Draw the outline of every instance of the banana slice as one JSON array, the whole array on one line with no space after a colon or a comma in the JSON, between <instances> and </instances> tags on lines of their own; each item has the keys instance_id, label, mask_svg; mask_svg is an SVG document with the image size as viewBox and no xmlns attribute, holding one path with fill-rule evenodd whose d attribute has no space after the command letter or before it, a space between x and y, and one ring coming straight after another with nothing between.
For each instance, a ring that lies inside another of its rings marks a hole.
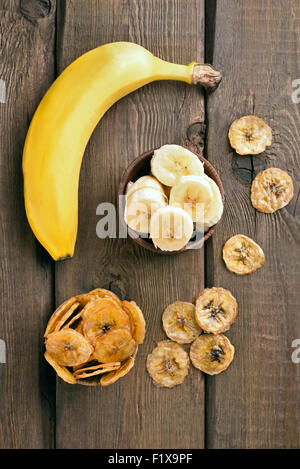
<instances>
[{"instance_id":1,"label":"banana slice","mask_svg":"<svg viewBox=\"0 0 300 469\"><path fill-rule=\"evenodd\" d=\"M218 374L227 369L233 359L235 350L234 347L226 336L222 335L202 334L192 343L190 350L190 357L194 367L209 375L213 375Z\"/></svg>"},{"instance_id":2,"label":"banana slice","mask_svg":"<svg viewBox=\"0 0 300 469\"><path fill-rule=\"evenodd\" d=\"M189 371L189 359L188 355L182 347L176 343L168 340L158 342L157 346L147 358L147 364L146 362L147 369L154 382L158 386L171 388L183 382Z\"/></svg>"},{"instance_id":3,"label":"banana slice","mask_svg":"<svg viewBox=\"0 0 300 469\"><path fill-rule=\"evenodd\" d=\"M97 364L99 365L84 367L86 368L80 368L76 370L73 374L76 379L80 379L87 378L101 374L117 370L121 367L121 363L119 362L112 362L114 363Z\"/></svg>"},{"instance_id":4,"label":"banana slice","mask_svg":"<svg viewBox=\"0 0 300 469\"><path fill-rule=\"evenodd\" d=\"M145 336L146 328L145 320L142 312L134 301L122 301L122 307L127 314L129 318L131 327L131 332L134 339L137 344L142 344L144 340Z\"/></svg>"},{"instance_id":5,"label":"banana slice","mask_svg":"<svg viewBox=\"0 0 300 469\"><path fill-rule=\"evenodd\" d=\"M167 186L174 186L178 181L181 176L194 175L201 175L204 173L203 164L196 155L187 149L177 145L165 145L157 150L155 150L151 161L151 170L153 175L163 184Z\"/></svg>"},{"instance_id":6,"label":"banana slice","mask_svg":"<svg viewBox=\"0 0 300 469\"><path fill-rule=\"evenodd\" d=\"M101 378L100 383L102 386L106 386L110 385L114 383L122 377L126 375L133 367L135 362L135 360L133 357L129 357L118 370L108 373Z\"/></svg>"},{"instance_id":7,"label":"banana slice","mask_svg":"<svg viewBox=\"0 0 300 469\"><path fill-rule=\"evenodd\" d=\"M136 348L136 344L130 333L124 329L114 329L99 337L96 341L94 353L94 358L98 360L101 363L107 363L120 361L121 362L126 359L133 354Z\"/></svg>"},{"instance_id":8,"label":"banana slice","mask_svg":"<svg viewBox=\"0 0 300 469\"><path fill-rule=\"evenodd\" d=\"M214 180L205 174L204 173L203 177L210 186L213 195L211 201L209 205L205 206L204 221L204 231L207 231L210 227L214 225L219 221L222 216L223 212L223 202L220 190Z\"/></svg>"},{"instance_id":9,"label":"banana slice","mask_svg":"<svg viewBox=\"0 0 300 469\"><path fill-rule=\"evenodd\" d=\"M185 344L193 342L201 333L201 329L196 322L195 317L195 307L192 303L177 301L166 307L164 311L162 316L163 328L167 336L172 340L180 344Z\"/></svg>"},{"instance_id":10,"label":"banana slice","mask_svg":"<svg viewBox=\"0 0 300 469\"><path fill-rule=\"evenodd\" d=\"M157 190L164 194L164 189L161 183L155 178L149 175L147 175L141 177L134 182L132 182L128 183L126 193L127 197L128 196L133 192L138 189L145 188L152 188Z\"/></svg>"},{"instance_id":11,"label":"banana slice","mask_svg":"<svg viewBox=\"0 0 300 469\"><path fill-rule=\"evenodd\" d=\"M187 211L191 215L193 222L202 223L204 222L205 214L213 203L213 192L211 188L211 184L202 176L188 175L190 176L182 176L178 181L175 186L172 187L170 194L170 199L169 201L170 205L178 206Z\"/></svg>"},{"instance_id":12,"label":"banana slice","mask_svg":"<svg viewBox=\"0 0 300 469\"><path fill-rule=\"evenodd\" d=\"M150 236L155 246L166 251L176 251L182 249L189 241L193 233L193 222L190 215L180 207L167 206L162 208L161 208L155 212L151 219L150 228Z\"/></svg>"},{"instance_id":13,"label":"banana slice","mask_svg":"<svg viewBox=\"0 0 300 469\"><path fill-rule=\"evenodd\" d=\"M225 244L223 248L223 258L226 265L227 269L239 275L249 274L254 272L262 266L265 260L264 252L259 245L250 238L244 235L239 234L230 238Z\"/></svg>"},{"instance_id":14,"label":"banana slice","mask_svg":"<svg viewBox=\"0 0 300 469\"><path fill-rule=\"evenodd\" d=\"M61 366L53 359L49 353L45 352L44 356L46 360L54 369L59 377L69 384L76 384L76 380L72 373L65 367Z\"/></svg>"},{"instance_id":15,"label":"banana slice","mask_svg":"<svg viewBox=\"0 0 300 469\"><path fill-rule=\"evenodd\" d=\"M214 287L203 290L198 297L196 301L195 319L198 324L204 331L213 333L214 334L218 334L228 329L232 323L236 320L238 309L237 301L233 296L230 291L219 287Z\"/></svg>"},{"instance_id":16,"label":"banana slice","mask_svg":"<svg viewBox=\"0 0 300 469\"><path fill-rule=\"evenodd\" d=\"M76 302L76 297L72 297L63 302L56 310L52 315L48 322L44 335L45 339L49 334L53 332L57 325L61 320L66 315L69 310Z\"/></svg>"},{"instance_id":17,"label":"banana slice","mask_svg":"<svg viewBox=\"0 0 300 469\"><path fill-rule=\"evenodd\" d=\"M100 298L89 302L82 311L83 325L83 332L85 336L91 344L95 345L97 339L112 330L119 329L126 329L130 332L130 324L128 316L118 304L111 298Z\"/></svg>"},{"instance_id":18,"label":"banana slice","mask_svg":"<svg viewBox=\"0 0 300 469\"><path fill-rule=\"evenodd\" d=\"M139 188L136 190L131 190L126 198L126 204L124 217L127 224L130 228L141 233L149 233L150 225L150 220L152 216L158 209L167 205L167 198L165 194L159 190L151 187Z\"/></svg>"},{"instance_id":19,"label":"banana slice","mask_svg":"<svg viewBox=\"0 0 300 469\"><path fill-rule=\"evenodd\" d=\"M46 340L46 350L51 357L60 365L65 366L75 366L87 362L93 351L92 345L88 342L86 338L73 329L61 329L60 331L49 334Z\"/></svg>"},{"instance_id":20,"label":"banana slice","mask_svg":"<svg viewBox=\"0 0 300 469\"><path fill-rule=\"evenodd\" d=\"M228 135L230 144L239 155L251 155L259 154L265 151L266 147L271 145L272 141L272 129L261 119L252 115L248 115L236 120L231 124Z\"/></svg>"},{"instance_id":21,"label":"banana slice","mask_svg":"<svg viewBox=\"0 0 300 469\"><path fill-rule=\"evenodd\" d=\"M272 213L284 207L292 200L294 193L293 180L286 172L278 168L268 168L257 175L253 181L251 189L251 201L254 208L261 212L268 213Z\"/></svg>"}]
</instances>

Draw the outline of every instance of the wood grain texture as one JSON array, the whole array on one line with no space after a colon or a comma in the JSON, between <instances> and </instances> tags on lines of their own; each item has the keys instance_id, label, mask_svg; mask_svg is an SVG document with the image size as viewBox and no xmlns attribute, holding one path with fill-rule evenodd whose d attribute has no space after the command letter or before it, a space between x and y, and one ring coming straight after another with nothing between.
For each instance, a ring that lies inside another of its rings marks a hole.
<instances>
[{"instance_id":1,"label":"wood grain texture","mask_svg":"<svg viewBox=\"0 0 300 469\"><path fill-rule=\"evenodd\" d=\"M299 106L292 102L292 80L300 77L300 52L299 47L300 3L289 0L254 0L250 2L234 0L217 1L214 48L214 66L224 72L225 77L218 91L208 100L208 128L207 154L210 161L221 173L225 191L226 205L222 224L207 248L207 286L219 285L231 290L239 302L239 317L228 334L236 348L236 357L230 368L222 375L207 380L206 439L208 448L295 448L300 446L300 367L291 361L292 341L300 337L299 292L300 247L299 188L300 179L299 118ZM295 198L289 206L274 214L263 214L255 211L250 204L250 183L256 171L273 166L287 170L293 178L295 186ZM238 157L228 145L227 132L232 121L240 116L253 113L265 119L273 129L273 144L263 155L252 158ZM222 246L229 237L238 233L249 235L261 245L265 252L266 262L263 268L250 276L239 277L227 271L221 259Z\"/></svg>"},{"instance_id":2,"label":"wood grain texture","mask_svg":"<svg viewBox=\"0 0 300 469\"><path fill-rule=\"evenodd\" d=\"M99 286L111 289L123 298L136 300L144 312L147 323L147 338L145 344L140 347L135 368L128 376L107 389L69 386L57 381L57 448L201 448L204 443L204 382L202 374L192 369L183 386L169 390L155 388L145 370L146 356L164 336L161 326L161 312L167 304L178 299L191 301L203 287L203 250L171 256L160 256L141 249L130 240L114 239L99 240L96 236L96 207L101 201L116 203L118 185L122 174L130 161L146 150L167 143L186 143L188 125L204 119L204 103L201 91L180 83L153 83L118 102L104 117L94 133L88 146L82 166L80 185L79 231L74 259L56 265L56 301L58 305L67 297ZM203 60L204 10L203 0L189 0L185 2L178 0L98 1L77 0L60 2L57 59L59 72L83 52L102 44L118 40L133 41L146 47L158 56L175 62L187 63L193 60Z\"/></svg>"},{"instance_id":3,"label":"wood grain texture","mask_svg":"<svg viewBox=\"0 0 300 469\"><path fill-rule=\"evenodd\" d=\"M35 240L27 222L24 208L21 166L23 146L29 122L38 103L54 76L54 41L55 1L51 1L51 11L37 10L33 2L20 2L16 0L0 0L0 79L5 81L6 89L6 103L0 103L0 158L1 172L0 194L1 206L0 214L1 236L0 252L1 260L1 277L0 338L6 342L7 352L7 364L0 364L0 392L1 396L0 417L0 448L50 448L54 446L55 382L42 357L43 345L43 332L49 313L53 307L52 298L51 261ZM19 5L27 8L22 10Z\"/></svg>"}]
</instances>

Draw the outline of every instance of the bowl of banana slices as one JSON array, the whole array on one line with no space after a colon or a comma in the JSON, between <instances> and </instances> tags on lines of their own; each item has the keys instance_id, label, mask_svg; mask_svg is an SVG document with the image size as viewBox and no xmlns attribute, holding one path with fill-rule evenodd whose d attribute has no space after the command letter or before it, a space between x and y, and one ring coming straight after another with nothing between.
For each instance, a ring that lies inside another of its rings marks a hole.
<instances>
[{"instance_id":1,"label":"bowl of banana slices","mask_svg":"<svg viewBox=\"0 0 300 469\"><path fill-rule=\"evenodd\" d=\"M172 254L188 250L201 248L206 240L213 234L223 214L224 194L221 180L214 167L202 156L182 146L173 144L167 144L159 148L151 150L142 154L131 163L122 176L119 187L119 210L121 221L125 226L130 237L139 245L153 252L164 254Z\"/></svg>"}]
</instances>

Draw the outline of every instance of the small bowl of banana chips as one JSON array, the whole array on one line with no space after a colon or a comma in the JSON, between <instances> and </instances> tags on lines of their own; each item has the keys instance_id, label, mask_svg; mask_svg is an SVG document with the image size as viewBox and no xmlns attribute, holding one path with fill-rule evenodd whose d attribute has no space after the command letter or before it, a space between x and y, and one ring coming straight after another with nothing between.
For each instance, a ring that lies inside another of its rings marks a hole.
<instances>
[{"instance_id":1,"label":"small bowl of banana chips","mask_svg":"<svg viewBox=\"0 0 300 469\"><path fill-rule=\"evenodd\" d=\"M44 335L46 351L44 355L46 360L54 369L59 377L69 384L94 385L108 386L114 383L127 374L134 366L138 347L144 340L146 327L143 313L134 301L122 301L112 292L103 288L98 288L87 293L78 295L70 298L57 308L50 318Z\"/></svg>"},{"instance_id":2,"label":"small bowl of banana chips","mask_svg":"<svg viewBox=\"0 0 300 469\"><path fill-rule=\"evenodd\" d=\"M141 155L132 162L122 176L119 188L119 208L121 220L126 228L129 235L137 244L153 252L164 254L171 254L188 250L201 248L203 244L213 233L222 216L224 200L224 193L221 180L213 166L202 156L185 147L173 144L167 144L159 148L148 151Z\"/></svg>"}]
</instances>

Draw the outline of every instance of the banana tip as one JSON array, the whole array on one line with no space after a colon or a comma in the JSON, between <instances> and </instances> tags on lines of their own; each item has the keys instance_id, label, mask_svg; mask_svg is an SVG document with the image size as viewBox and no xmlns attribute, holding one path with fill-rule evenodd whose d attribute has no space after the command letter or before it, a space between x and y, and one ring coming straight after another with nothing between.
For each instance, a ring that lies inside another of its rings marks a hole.
<instances>
[{"instance_id":1,"label":"banana tip","mask_svg":"<svg viewBox=\"0 0 300 469\"><path fill-rule=\"evenodd\" d=\"M192 80L193 84L200 85L208 92L212 92L217 88L220 83L222 79L222 74L218 71L214 69L211 65L207 64L195 64L193 69L193 73Z\"/></svg>"}]
</instances>

